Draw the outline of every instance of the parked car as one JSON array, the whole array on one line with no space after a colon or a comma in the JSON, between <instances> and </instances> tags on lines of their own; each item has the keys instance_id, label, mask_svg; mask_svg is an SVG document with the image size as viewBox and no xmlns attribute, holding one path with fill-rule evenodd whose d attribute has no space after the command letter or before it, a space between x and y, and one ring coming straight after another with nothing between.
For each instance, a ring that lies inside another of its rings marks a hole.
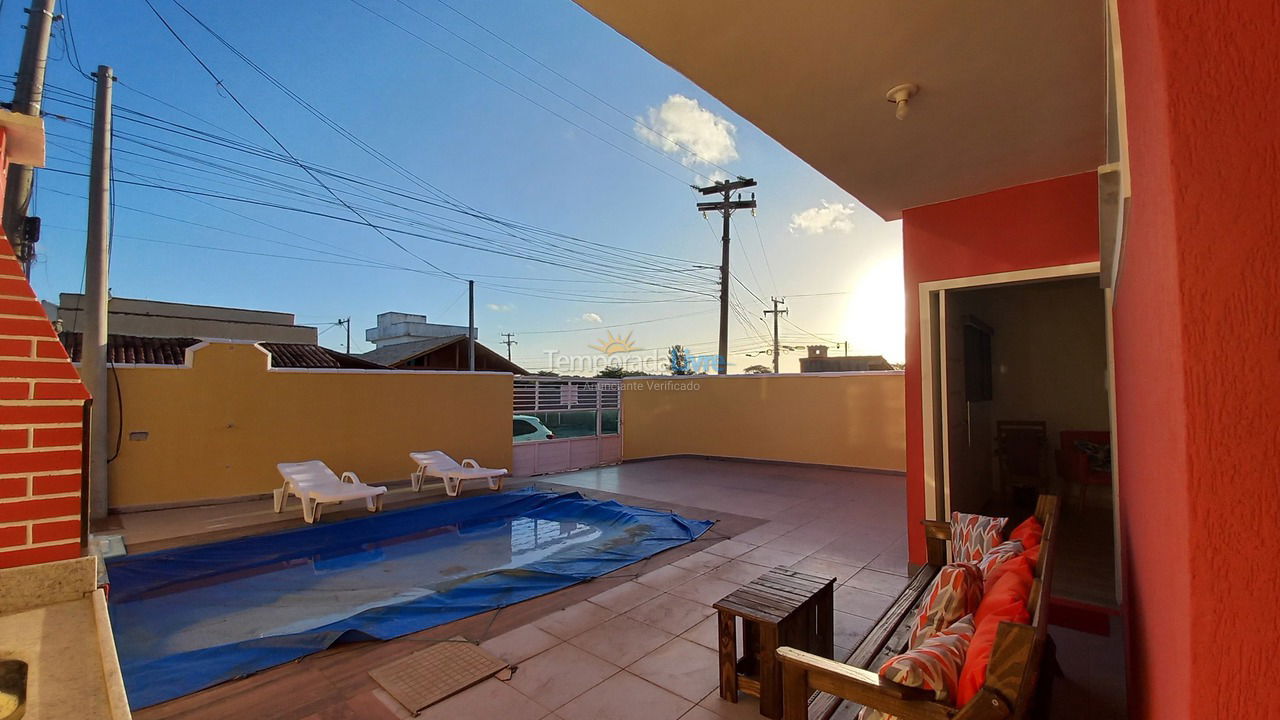
<instances>
[{"instance_id":1,"label":"parked car","mask_svg":"<svg viewBox=\"0 0 1280 720\"><path fill-rule=\"evenodd\" d=\"M525 415L513 415L513 441L518 442L555 439L555 435L535 416Z\"/></svg>"}]
</instances>

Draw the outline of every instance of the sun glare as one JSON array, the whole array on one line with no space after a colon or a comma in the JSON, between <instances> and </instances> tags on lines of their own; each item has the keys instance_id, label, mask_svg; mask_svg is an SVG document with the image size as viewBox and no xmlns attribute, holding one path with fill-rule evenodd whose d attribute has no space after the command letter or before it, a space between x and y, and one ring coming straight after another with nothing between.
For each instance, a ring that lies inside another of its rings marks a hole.
<instances>
[{"instance_id":1,"label":"sun glare","mask_svg":"<svg viewBox=\"0 0 1280 720\"><path fill-rule=\"evenodd\" d=\"M905 302L901 260L897 257L890 257L866 269L855 282L845 314L844 328L850 344L849 354L880 354L891 362L903 362L905 354Z\"/></svg>"}]
</instances>

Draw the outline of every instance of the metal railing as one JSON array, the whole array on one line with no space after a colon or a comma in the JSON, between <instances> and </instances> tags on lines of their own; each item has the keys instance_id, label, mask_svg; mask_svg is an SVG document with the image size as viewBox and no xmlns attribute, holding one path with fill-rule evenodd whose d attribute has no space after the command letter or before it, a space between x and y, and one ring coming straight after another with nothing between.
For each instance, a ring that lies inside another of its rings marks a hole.
<instances>
[{"instance_id":1,"label":"metal railing","mask_svg":"<svg viewBox=\"0 0 1280 720\"><path fill-rule=\"evenodd\" d=\"M515 414L530 414L549 411L588 410L611 410L620 408L622 384L618 379L531 377L519 377L514 380L513 399L513 409Z\"/></svg>"}]
</instances>

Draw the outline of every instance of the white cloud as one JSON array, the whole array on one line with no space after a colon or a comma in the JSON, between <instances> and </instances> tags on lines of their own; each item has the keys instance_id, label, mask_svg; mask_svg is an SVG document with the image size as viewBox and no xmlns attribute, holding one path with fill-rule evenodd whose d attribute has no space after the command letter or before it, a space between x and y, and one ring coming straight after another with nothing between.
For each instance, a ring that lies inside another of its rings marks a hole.
<instances>
[{"instance_id":1,"label":"white cloud","mask_svg":"<svg viewBox=\"0 0 1280 720\"><path fill-rule=\"evenodd\" d=\"M664 152L677 157L687 167L706 170L712 166L728 163L738 158L735 139L736 128L732 123L701 106L698 101L680 94L672 94L658 107L649 109L645 118L637 118L634 130L639 138Z\"/></svg>"},{"instance_id":2,"label":"white cloud","mask_svg":"<svg viewBox=\"0 0 1280 720\"><path fill-rule=\"evenodd\" d=\"M603 322L601 316L593 312L589 312L581 315L580 319L586 322L594 324L599 324Z\"/></svg>"},{"instance_id":3,"label":"white cloud","mask_svg":"<svg viewBox=\"0 0 1280 720\"><path fill-rule=\"evenodd\" d=\"M853 204L829 203L824 200L820 207L814 207L792 215L790 226L791 233L814 234L821 234L829 231L834 232L850 232L855 228L854 217L855 209Z\"/></svg>"},{"instance_id":4,"label":"white cloud","mask_svg":"<svg viewBox=\"0 0 1280 720\"><path fill-rule=\"evenodd\" d=\"M515 306L510 304L498 304L490 303L486 305L488 309L495 312L509 312L513 310Z\"/></svg>"}]
</instances>

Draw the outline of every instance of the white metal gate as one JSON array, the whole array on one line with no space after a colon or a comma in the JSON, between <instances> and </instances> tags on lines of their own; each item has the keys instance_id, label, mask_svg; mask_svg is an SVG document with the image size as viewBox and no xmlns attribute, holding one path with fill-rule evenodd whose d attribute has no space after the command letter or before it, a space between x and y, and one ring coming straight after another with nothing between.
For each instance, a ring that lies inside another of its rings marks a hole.
<instances>
[{"instance_id":1,"label":"white metal gate","mask_svg":"<svg viewBox=\"0 0 1280 720\"><path fill-rule=\"evenodd\" d=\"M534 415L556 435L554 439L513 442L513 475L518 477L612 464L620 461L622 452L621 381L612 379L543 377L518 377L514 379L513 415ZM567 415L577 422L561 424ZM593 428L587 420L589 412L594 422Z\"/></svg>"}]
</instances>

